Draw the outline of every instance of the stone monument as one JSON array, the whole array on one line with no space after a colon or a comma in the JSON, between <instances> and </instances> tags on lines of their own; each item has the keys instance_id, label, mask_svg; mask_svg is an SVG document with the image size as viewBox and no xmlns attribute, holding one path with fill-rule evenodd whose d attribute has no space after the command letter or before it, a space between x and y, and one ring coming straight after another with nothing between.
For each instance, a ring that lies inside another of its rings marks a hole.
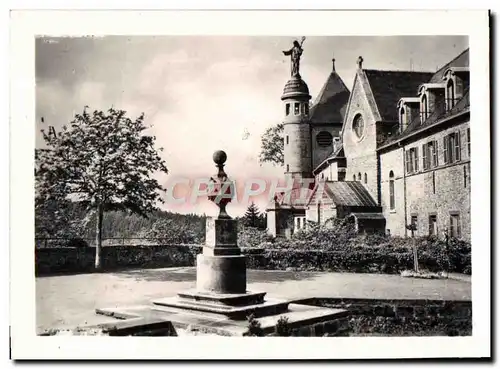
<instances>
[{"instance_id":1,"label":"stone monument","mask_svg":"<svg viewBox=\"0 0 500 369\"><path fill-rule=\"evenodd\" d=\"M242 255L237 243L237 220L231 218L226 211L226 206L234 198L234 184L228 177L224 170L224 165L227 159L225 151L217 151L212 155L218 171L212 178L208 196L219 208L219 215L214 218L207 218L206 225L206 243L201 254L197 255L196 290L180 292L177 297L158 300L152 303L158 305L179 308L185 308L212 313L222 314L235 319L246 319L248 315L261 316L268 313L286 312L289 302L278 300L264 300L265 292L253 292L247 291L246 269L246 256Z\"/></svg>"}]
</instances>

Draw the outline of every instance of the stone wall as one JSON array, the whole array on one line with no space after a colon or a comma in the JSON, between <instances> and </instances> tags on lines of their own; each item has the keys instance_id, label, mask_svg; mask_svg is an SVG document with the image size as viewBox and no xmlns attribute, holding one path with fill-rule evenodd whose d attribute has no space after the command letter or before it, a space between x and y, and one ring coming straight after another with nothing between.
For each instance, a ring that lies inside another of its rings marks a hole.
<instances>
[{"instance_id":1,"label":"stone wall","mask_svg":"<svg viewBox=\"0 0 500 369\"><path fill-rule=\"evenodd\" d=\"M439 336L472 336L472 302L461 300L429 300L407 299L388 300L382 299L326 298L312 298L293 302L317 306L347 309L351 315L349 326L346 330L352 336Z\"/></svg>"},{"instance_id":2,"label":"stone wall","mask_svg":"<svg viewBox=\"0 0 500 369\"><path fill-rule=\"evenodd\" d=\"M148 268L171 267L194 266L197 254L201 252L201 246L166 245L151 246L123 246L103 247L101 256L102 264L102 270L114 270L124 268ZM82 247L80 248L68 248L36 249L35 254L35 275L44 275L58 273L81 273L94 271L95 247Z\"/></svg>"},{"instance_id":3,"label":"stone wall","mask_svg":"<svg viewBox=\"0 0 500 369\"><path fill-rule=\"evenodd\" d=\"M410 270L413 266L413 258L411 252L378 252L353 250L349 253L341 251L335 252L308 250L267 250L255 248L243 248L241 252L247 256L246 264L248 269L275 270L306 270L340 272L397 274L404 270ZM160 245L158 246L124 246L104 247L102 253L102 270L107 271L131 268L159 268L196 266L196 255L201 252L203 246ZM70 248L36 249L35 254L35 272L37 276L61 273L86 273L94 271L95 248ZM434 272L443 271L442 266L428 254L427 258L419 258L420 267ZM450 272L464 273L466 269L470 272L470 257L467 265L451 265Z\"/></svg>"}]
</instances>

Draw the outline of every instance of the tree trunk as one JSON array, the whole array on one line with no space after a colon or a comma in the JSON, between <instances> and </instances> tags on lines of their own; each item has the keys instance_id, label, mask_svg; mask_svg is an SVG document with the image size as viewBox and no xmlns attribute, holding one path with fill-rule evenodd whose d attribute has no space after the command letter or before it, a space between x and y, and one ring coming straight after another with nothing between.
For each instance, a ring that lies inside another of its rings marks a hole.
<instances>
[{"instance_id":1,"label":"tree trunk","mask_svg":"<svg viewBox=\"0 0 500 369\"><path fill-rule=\"evenodd\" d=\"M97 207L97 211L96 212L97 216L96 223L96 246L95 265L95 269L100 269L101 267L101 260L102 238L102 232L103 212L103 208L101 204L100 203Z\"/></svg>"}]
</instances>

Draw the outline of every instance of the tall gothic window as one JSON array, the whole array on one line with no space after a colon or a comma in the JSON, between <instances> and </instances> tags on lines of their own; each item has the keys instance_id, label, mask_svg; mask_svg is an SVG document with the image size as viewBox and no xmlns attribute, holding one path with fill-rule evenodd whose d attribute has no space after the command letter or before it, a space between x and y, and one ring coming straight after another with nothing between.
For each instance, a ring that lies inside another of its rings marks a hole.
<instances>
[{"instance_id":1,"label":"tall gothic window","mask_svg":"<svg viewBox=\"0 0 500 369\"><path fill-rule=\"evenodd\" d=\"M394 184L394 172L391 170L389 174L389 197L390 209L393 210L395 209L395 196L394 189L395 191Z\"/></svg>"},{"instance_id":2,"label":"tall gothic window","mask_svg":"<svg viewBox=\"0 0 500 369\"><path fill-rule=\"evenodd\" d=\"M455 104L455 94L454 83L452 79L450 79L447 84L447 90L446 88L447 94L446 104L447 110L450 110Z\"/></svg>"},{"instance_id":3,"label":"tall gothic window","mask_svg":"<svg viewBox=\"0 0 500 369\"><path fill-rule=\"evenodd\" d=\"M400 122L400 128L401 132L405 130L406 126L406 116L404 107L401 107L400 112L400 118L399 116Z\"/></svg>"},{"instance_id":4,"label":"tall gothic window","mask_svg":"<svg viewBox=\"0 0 500 369\"><path fill-rule=\"evenodd\" d=\"M427 119L428 115L428 107L427 96L424 94L422 97L420 106L420 110L421 122L423 122Z\"/></svg>"}]
</instances>

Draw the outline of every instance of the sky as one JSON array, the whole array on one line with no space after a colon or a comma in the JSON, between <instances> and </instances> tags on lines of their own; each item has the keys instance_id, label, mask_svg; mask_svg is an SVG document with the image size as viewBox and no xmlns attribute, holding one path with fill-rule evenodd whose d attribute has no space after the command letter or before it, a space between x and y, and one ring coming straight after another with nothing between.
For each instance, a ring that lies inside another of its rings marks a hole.
<instances>
[{"instance_id":1,"label":"sky","mask_svg":"<svg viewBox=\"0 0 500 369\"><path fill-rule=\"evenodd\" d=\"M169 175L158 177L165 186L170 189L177 179L187 178L191 181L212 175L217 171L211 157L215 150L224 150L228 157L225 169L228 175L240 184L251 178L269 180L283 178L283 169L259 162L260 138L265 129L280 122L283 116L281 97L284 86L290 75L290 60L281 52L290 48L293 41L302 36L292 35L290 37L196 36L121 36L62 38L41 37L36 40L36 148L43 144L39 132L42 116L46 125L53 125L57 129L68 122L87 105L92 110L106 110L110 107L125 110L131 119L145 112L146 123L153 126L149 132L157 137L157 146L165 148L162 154L169 171ZM351 91L355 75L357 57L363 56L365 69L435 71L468 47L467 37L459 36L310 37L306 37L299 73L308 85L313 102L332 69L332 58L336 58L335 69ZM164 209L184 213L204 213L215 216L216 206L204 199L193 204L163 204ZM227 206L231 216L242 216L248 204L245 200ZM266 208L267 195L253 199L262 211ZM186 193L186 185L177 185L176 194Z\"/></svg>"}]
</instances>

